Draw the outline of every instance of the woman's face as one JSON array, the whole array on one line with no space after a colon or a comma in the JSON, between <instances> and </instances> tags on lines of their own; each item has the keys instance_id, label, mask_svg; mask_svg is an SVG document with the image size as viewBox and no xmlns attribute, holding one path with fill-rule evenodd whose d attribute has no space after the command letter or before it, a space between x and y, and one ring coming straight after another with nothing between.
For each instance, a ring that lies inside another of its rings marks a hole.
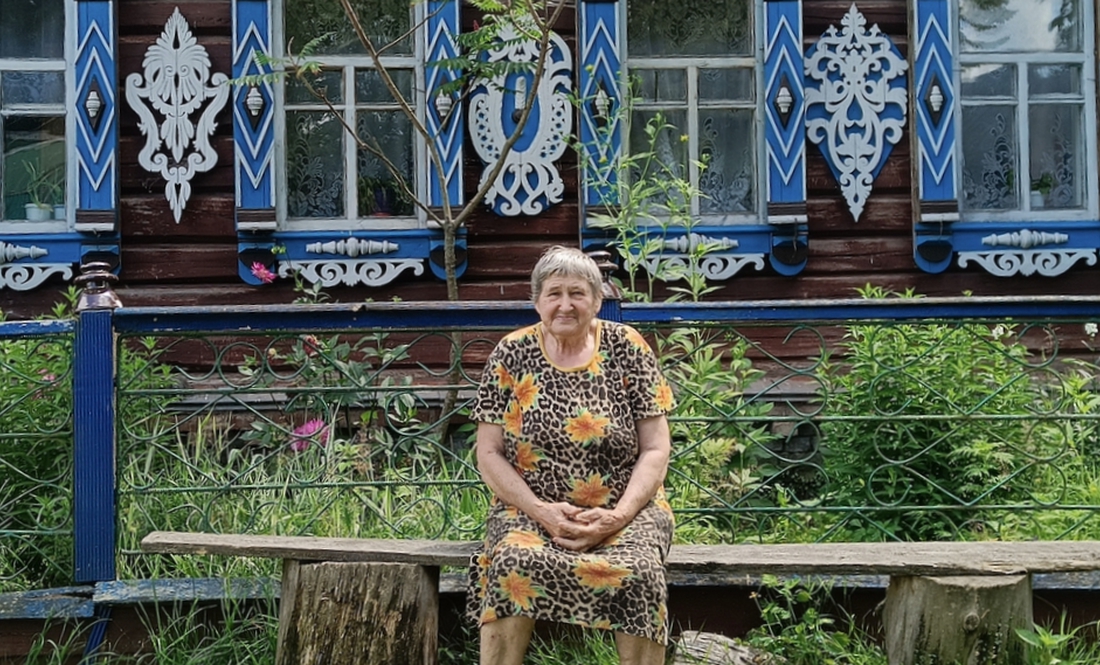
<instances>
[{"instance_id":1,"label":"woman's face","mask_svg":"<svg viewBox=\"0 0 1100 665\"><path fill-rule=\"evenodd\" d=\"M552 275L544 281L535 306L545 330L556 337L563 338L579 337L587 334L599 308L599 303L592 292L587 281L578 277Z\"/></svg>"}]
</instances>

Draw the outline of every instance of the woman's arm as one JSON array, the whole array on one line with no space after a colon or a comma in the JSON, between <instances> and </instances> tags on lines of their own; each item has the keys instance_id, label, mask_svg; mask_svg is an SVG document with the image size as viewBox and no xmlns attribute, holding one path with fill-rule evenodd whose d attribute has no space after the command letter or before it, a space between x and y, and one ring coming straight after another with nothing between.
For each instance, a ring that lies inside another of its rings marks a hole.
<instances>
[{"instance_id":1,"label":"woman's arm","mask_svg":"<svg viewBox=\"0 0 1100 665\"><path fill-rule=\"evenodd\" d=\"M585 526L573 536L556 537L554 541L562 547L583 551L597 545L629 524L657 493L665 478L671 451L670 434L667 418L662 415L636 421L639 446L639 453L627 487L615 507L610 509L600 508L587 509L574 516L573 520Z\"/></svg>"},{"instance_id":2,"label":"woman's arm","mask_svg":"<svg viewBox=\"0 0 1100 665\"><path fill-rule=\"evenodd\" d=\"M478 468L485 483L502 502L515 507L534 519L554 537L572 533L577 525L571 519L584 509L565 503L552 503L543 501L537 497L505 455L503 428L499 425L479 421L476 438L476 454Z\"/></svg>"}]
</instances>

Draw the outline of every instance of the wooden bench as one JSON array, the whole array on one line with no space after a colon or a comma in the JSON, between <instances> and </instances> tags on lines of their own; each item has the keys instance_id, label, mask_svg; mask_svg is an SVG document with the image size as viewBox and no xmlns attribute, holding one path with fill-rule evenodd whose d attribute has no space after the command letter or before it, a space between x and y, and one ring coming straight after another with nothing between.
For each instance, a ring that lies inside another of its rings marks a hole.
<instances>
[{"instance_id":1,"label":"wooden bench","mask_svg":"<svg viewBox=\"0 0 1100 665\"><path fill-rule=\"evenodd\" d=\"M961 542L738 545L674 545L668 560L669 575L889 575L884 613L885 639L891 665L910 665L920 654L967 654L1023 648L1012 629L1031 625L1031 574L1100 571L1100 541L1060 542ZM439 567L465 567L478 544L472 542L231 535L153 531L141 541L144 552L278 558L284 560L280 601L277 665L320 662L401 665L437 663ZM964 662L1024 662L1018 652L1004 660L960 660Z\"/></svg>"}]
</instances>

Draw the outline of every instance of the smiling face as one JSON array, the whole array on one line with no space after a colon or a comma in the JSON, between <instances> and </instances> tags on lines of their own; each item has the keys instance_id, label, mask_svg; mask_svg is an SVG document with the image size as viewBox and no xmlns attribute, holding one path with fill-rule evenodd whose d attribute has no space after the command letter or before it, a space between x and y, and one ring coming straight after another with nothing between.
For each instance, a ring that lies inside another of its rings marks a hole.
<instances>
[{"instance_id":1,"label":"smiling face","mask_svg":"<svg viewBox=\"0 0 1100 665\"><path fill-rule=\"evenodd\" d=\"M543 282L541 291L536 300L535 305L545 331L563 341L575 341L583 339L589 331L598 311L600 303L593 293L587 281L580 277L557 275L551 275Z\"/></svg>"}]
</instances>

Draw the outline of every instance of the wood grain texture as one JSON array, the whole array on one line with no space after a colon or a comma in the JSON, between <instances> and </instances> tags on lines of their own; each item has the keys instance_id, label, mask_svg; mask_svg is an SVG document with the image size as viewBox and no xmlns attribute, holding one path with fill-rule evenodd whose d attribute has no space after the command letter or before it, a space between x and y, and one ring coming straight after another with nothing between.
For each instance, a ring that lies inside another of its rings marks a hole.
<instances>
[{"instance_id":1,"label":"wood grain texture","mask_svg":"<svg viewBox=\"0 0 1100 665\"><path fill-rule=\"evenodd\" d=\"M289 560L284 567L281 597L276 665L323 663L327 665L428 665L438 662L438 569L429 570L419 565L380 563L304 563Z\"/></svg>"},{"instance_id":2,"label":"wood grain texture","mask_svg":"<svg viewBox=\"0 0 1100 665\"><path fill-rule=\"evenodd\" d=\"M1048 542L982 542L829 543L817 544L745 545L674 545L668 559L668 567L682 572L735 574L912 575L1000 575L1032 573L1100 571L1100 541L1061 541L1055 546ZM441 566L465 566L477 542L294 537L172 532L152 532L141 541L142 551L175 554L211 554L307 560L388 562Z\"/></svg>"}]
</instances>

